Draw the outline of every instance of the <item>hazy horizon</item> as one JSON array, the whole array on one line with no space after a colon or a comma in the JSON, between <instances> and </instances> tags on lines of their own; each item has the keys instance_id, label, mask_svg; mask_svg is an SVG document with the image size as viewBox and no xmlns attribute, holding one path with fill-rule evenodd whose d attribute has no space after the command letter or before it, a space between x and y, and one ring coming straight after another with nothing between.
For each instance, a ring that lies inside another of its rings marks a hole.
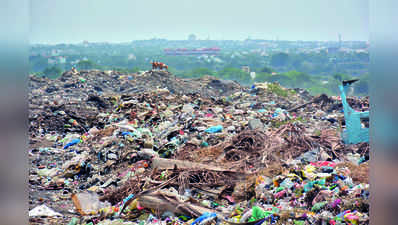
<instances>
[{"instance_id":1,"label":"hazy horizon","mask_svg":"<svg viewBox=\"0 0 398 225\"><path fill-rule=\"evenodd\" d=\"M109 41L93 41L83 40L75 42L68 42L48 43L38 43L40 42L32 43L32 42L28 44L32 45L53 45L66 44L70 44L74 45L83 43L83 41L87 41L90 43L101 43L116 44L120 44L129 43L135 41L147 41L155 39L153 38L150 38L146 39L141 39L126 41L117 41L113 42ZM338 40L275 40L256 38L251 38L251 40L255 40L274 41L287 41L292 42L296 41L309 42L338 42ZM240 40L232 39L210 39L210 41L244 41L245 39ZM356 42L354 41L363 42L368 42L368 40L344 40L341 42ZM168 41L186 41L187 39L188 38L182 39L169 39L165 38ZM202 41L207 39L197 39L197 41ZM160 38L158 38L163 40L164 38Z\"/></svg>"},{"instance_id":2,"label":"hazy horizon","mask_svg":"<svg viewBox=\"0 0 398 225\"><path fill-rule=\"evenodd\" d=\"M62 1L58 0L32 0L30 7L30 44L76 44L86 40L90 42L100 42L119 43L156 38L172 40L186 40L189 34L195 34L199 40L244 40L249 37L253 39L298 41L337 41L340 33L343 41L369 41L369 5L367 0L338 0L332 1L306 0L304 5L302 0L283 0L275 1L248 0L244 2L233 2L225 0L212 1L208 0L197 1L189 0L180 1L170 0L166 2L157 0L149 1L132 1L122 0L115 2L87 0L83 1L77 0Z\"/></svg>"}]
</instances>

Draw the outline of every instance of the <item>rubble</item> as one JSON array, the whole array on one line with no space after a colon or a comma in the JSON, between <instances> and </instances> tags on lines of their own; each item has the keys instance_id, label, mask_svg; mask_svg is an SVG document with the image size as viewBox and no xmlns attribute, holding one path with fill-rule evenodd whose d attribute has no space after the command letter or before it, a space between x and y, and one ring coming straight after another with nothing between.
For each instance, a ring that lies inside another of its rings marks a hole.
<instances>
[{"instance_id":1,"label":"rubble","mask_svg":"<svg viewBox=\"0 0 398 225\"><path fill-rule=\"evenodd\" d=\"M281 224L312 224L319 223L342 224L369 224L369 143L345 145L339 135L340 127L337 121L343 116L342 105L338 97L322 95L313 97L301 89L292 90L281 87L288 95L282 96L272 92L267 83L256 84L251 88L241 86L234 82L221 80L208 76L197 79L180 79L167 72L159 71L150 71L140 74L126 74L92 70L88 71L67 71L60 78L52 80L30 76L29 91L29 129L30 139L29 162L29 206L30 210L45 204L60 214L49 221L31 217L30 224L56 223L61 224L254 224L277 222ZM368 98L347 98L352 108L357 110L368 109Z\"/></svg>"}]
</instances>

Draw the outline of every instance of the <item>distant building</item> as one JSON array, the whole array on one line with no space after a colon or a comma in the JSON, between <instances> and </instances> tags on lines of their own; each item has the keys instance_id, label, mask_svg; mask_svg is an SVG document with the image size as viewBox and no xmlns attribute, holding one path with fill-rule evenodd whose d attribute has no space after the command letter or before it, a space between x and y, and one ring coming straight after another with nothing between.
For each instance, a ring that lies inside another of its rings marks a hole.
<instances>
[{"instance_id":1,"label":"distant building","mask_svg":"<svg viewBox=\"0 0 398 225\"><path fill-rule=\"evenodd\" d=\"M243 66L242 65L241 70L247 73L250 73L250 67L248 66Z\"/></svg>"},{"instance_id":2,"label":"distant building","mask_svg":"<svg viewBox=\"0 0 398 225\"><path fill-rule=\"evenodd\" d=\"M184 48L170 49L164 49L165 54L168 55L216 55L219 53L220 49L221 48L215 47L213 48L207 48L189 49Z\"/></svg>"}]
</instances>

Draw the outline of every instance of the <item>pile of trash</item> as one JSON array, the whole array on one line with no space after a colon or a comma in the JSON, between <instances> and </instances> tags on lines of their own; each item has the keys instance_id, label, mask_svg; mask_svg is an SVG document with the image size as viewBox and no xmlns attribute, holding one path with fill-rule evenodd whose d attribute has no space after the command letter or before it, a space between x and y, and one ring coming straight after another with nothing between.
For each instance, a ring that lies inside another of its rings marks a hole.
<instances>
[{"instance_id":1,"label":"pile of trash","mask_svg":"<svg viewBox=\"0 0 398 225\"><path fill-rule=\"evenodd\" d=\"M260 83L245 88L234 82L221 80L208 76L198 79L180 79L167 72L151 71L140 74L124 74L92 70L88 71L68 71L55 80L30 76L29 111L29 132L30 138L29 161L29 210L30 224L281 224L369 224L369 144L345 145L340 138L341 125L339 121L343 114L339 97L311 96L305 90L280 88L284 95L277 94L269 87L276 84ZM369 106L368 98L350 98L349 102L356 111Z\"/></svg>"}]
</instances>

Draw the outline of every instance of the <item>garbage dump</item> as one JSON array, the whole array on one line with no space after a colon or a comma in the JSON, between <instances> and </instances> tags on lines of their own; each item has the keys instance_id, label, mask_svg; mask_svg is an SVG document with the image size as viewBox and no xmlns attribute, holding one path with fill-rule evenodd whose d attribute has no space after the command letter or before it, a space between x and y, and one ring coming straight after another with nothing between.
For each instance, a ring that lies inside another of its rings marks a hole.
<instances>
[{"instance_id":1,"label":"garbage dump","mask_svg":"<svg viewBox=\"0 0 398 225\"><path fill-rule=\"evenodd\" d=\"M339 96L310 96L306 90L281 88L277 93L270 87L278 84L257 83L250 87L244 87L232 81L225 81L209 76L197 79L180 79L168 72L159 71L131 74L92 70L88 71L67 71L59 78L54 80L30 76L29 87L29 147L29 210L30 224L67 224L72 225L115 224L369 224L369 143L345 144L340 134L344 121L344 111ZM353 110L369 111L369 98L347 97L347 101Z\"/></svg>"}]
</instances>

